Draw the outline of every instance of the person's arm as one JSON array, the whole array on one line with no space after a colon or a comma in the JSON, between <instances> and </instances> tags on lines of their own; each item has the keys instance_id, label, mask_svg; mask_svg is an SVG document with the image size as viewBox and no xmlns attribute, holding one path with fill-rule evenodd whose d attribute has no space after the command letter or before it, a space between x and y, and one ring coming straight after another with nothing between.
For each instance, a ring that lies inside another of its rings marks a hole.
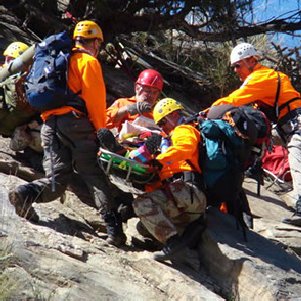
<instances>
[{"instance_id":1,"label":"person's arm","mask_svg":"<svg viewBox=\"0 0 301 301\"><path fill-rule=\"evenodd\" d=\"M120 127L123 121L126 117L128 113L127 110L127 106L125 103L125 99L118 99L108 108L107 108L106 112L107 128L109 128Z\"/></svg>"},{"instance_id":2,"label":"person's arm","mask_svg":"<svg viewBox=\"0 0 301 301\"><path fill-rule=\"evenodd\" d=\"M88 59L83 69L82 78L82 85L81 96L85 101L89 119L95 127L96 131L102 128L106 127L106 91L102 71L100 64L97 59Z\"/></svg>"},{"instance_id":3,"label":"person's arm","mask_svg":"<svg viewBox=\"0 0 301 301\"><path fill-rule=\"evenodd\" d=\"M276 94L277 78L276 74L273 70L264 68L266 69L255 71L251 74L248 77L239 89L236 90L227 96L219 99L215 101L212 105L213 106L224 104L230 104L236 106L247 105L262 99L270 98L273 99L275 94Z\"/></svg>"},{"instance_id":4,"label":"person's arm","mask_svg":"<svg viewBox=\"0 0 301 301\"><path fill-rule=\"evenodd\" d=\"M260 100L261 96L262 96L261 89L256 88L256 86L247 84L247 85L244 86L236 90L227 96L219 99L215 101L211 106L215 106L225 104L230 104L236 106L246 105L251 103L257 100Z\"/></svg>"},{"instance_id":5,"label":"person's arm","mask_svg":"<svg viewBox=\"0 0 301 301\"><path fill-rule=\"evenodd\" d=\"M125 120L133 120L137 118L139 116L151 112L151 105L146 102L137 102L135 98L134 97L132 98L121 98L117 100L108 108L106 112L107 120L107 128L112 128L116 127L119 128Z\"/></svg>"},{"instance_id":6,"label":"person's arm","mask_svg":"<svg viewBox=\"0 0 301 301\"><path fill-rule=\"evenodd\" d=\"M165 165L165 164L169 165L175 162L191 159L192 154L196 149L200 140L193 129L186 126L181 126L177 128L176 127L172 135L172 146L168 147L167 151L165 153L159 154L156 158L161 164Z\"/></svg>"}]
</instances>

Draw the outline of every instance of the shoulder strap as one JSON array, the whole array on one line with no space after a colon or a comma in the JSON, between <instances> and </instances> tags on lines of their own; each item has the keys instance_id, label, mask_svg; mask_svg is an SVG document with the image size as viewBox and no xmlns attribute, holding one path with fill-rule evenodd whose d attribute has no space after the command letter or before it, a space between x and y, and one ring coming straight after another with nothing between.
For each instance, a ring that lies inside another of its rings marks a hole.
<instances>
[{"instance_id":1,"label":"shoulder strap","mask_svg":"<svg viewBox=\"0 0 301 301\"><path fill-rule=\"evenodd\" d=\"M278 119L279 115L279 97L281 85L281 79L278 71L277 73L277 79L278 77L277 85L277 89L275 98L274 107L274 108L276 119Z\"/></svg>"}]
</instances>

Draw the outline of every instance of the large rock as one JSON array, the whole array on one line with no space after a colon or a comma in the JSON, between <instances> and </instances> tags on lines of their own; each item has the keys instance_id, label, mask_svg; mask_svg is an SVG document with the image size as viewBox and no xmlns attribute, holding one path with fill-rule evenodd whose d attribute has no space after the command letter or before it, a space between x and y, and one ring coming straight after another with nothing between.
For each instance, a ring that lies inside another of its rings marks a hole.
<instances>
[{"instance_id":1,"label":"large rock","mask_svg":"<svg viewBox=\"0 0 301 301\"><path fill-rule=\"evenodd\" d=\"M295 252L301 256L301 228L299 227L289 225L282 223L283 219L292 215L292 203L283 201L289 197L290 193L281 195L280 197L272 192L267 190L263 187L261 190L261 195L259 196L255 193L256 184L254 180L250 179L246 179L244 185L245 190L246 190L252 211L256 217L254 221L254 230L263 236L281 245L285 248L292 252Z\"/></svg>"},{"instance_id":2,"label":"large rock","mask_svg":"<svg viewBox=\"0 0 301 301\"><path fill-rule=\"evenodd\" d=\"M248 231L247 236L247 241L244 241L242 231L237 229L235 221L232 217L224 215L212 207L208 213L208 229L203 236L202 241L199 246L200 256L206 269L211 277L218 283L222 290L222 295L241 300L287 300L290 298L301 298L301 262L296 255L289 254L280 246L252 231Z\"/></svg>"},{"instance_id":3,"label":"large rock","mask_svg":"<svg viewBox=\"0 0 301 301\"><path fill-rule=\"evenodd\" d=\"M132 238L138 238L137 233L132 232L138 219L129 222L127 230L128 244L123 250L109 246L105 241L106 235L101 227L102 222L96 209L91 206L91 200L87 199L85 190L67 191L64 197L49 203L34 205L41 219L38 225L31 224L15 215L14 210L8 201L7 190L25 181L12 175L0 174L0 211L1 215L0 230L0 266L2 273L0 277L0 290L13 300L45 298L51 300L113 300L220 300L224 298L246 300L284 300L301 298L300 282L301 264L294 251L300 250L300 228L281 223L282 218L292 214L288 205L274 194L263 189L260 199L256 194L256 184L251 180L245 181L245 186L253 213L257 216L254 222L254 230L247 233L248 241L244 241L242 231L236 229L235 219L211 208L208 212L208 227L199 245L198 250L202 264L199 271L183 266L176 267L159 263L151 260L151 253L131 244ZM138 191L124 182L114 178L114 182L123 190L131 190L135 195ZM80 188L80 179L75 181ZM11 160L5 161L8 165ZM9 170L7 166L3 170Z\"/></svg>"},{"instance_id":4,"label":"large rock","mask_svg":"<svg viewBox=\"0 0 301 301\"><path fill-rule=\"evenodd\" d=\"M57 201L46 204L35 204L35 206L42 220L36 225L16 216L13 209L8 201L7 192L8 188L22 182L13 176L0 177L2 202L0 230L1 246L0 261L3 280L0 284L0 290L5 289L6 295L12 300L30 299L65 300L192 300L224 300L201 284L201 276L188 269L184 273L180 271L153 261L151 257L151 253L128 246L123 250L108 245L104 239L105 235L99 235L92 230L84 219L69 207Z\"/></svg>"}]
</instances>

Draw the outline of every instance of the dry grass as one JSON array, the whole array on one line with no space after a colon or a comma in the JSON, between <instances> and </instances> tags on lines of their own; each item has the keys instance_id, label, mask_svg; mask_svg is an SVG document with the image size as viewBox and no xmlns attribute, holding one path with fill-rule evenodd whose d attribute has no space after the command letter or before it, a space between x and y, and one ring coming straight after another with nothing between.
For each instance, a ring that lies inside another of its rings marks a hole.
<instances>
[{"instance_id":1,"label":"dry grass","mask_svg":"<svg viewBox=\"0 0 301 301\"><path fill-rule=\"evenodd\" d=\"M16 262L16 260L13 255L11 251L11 247L6 243L2 244L1 243L0 256L0 301L9 300L10 300L17 290L18 286L18 281L9 277L9 276L6 272L9 267L13 266Z\"/></svg>"}]
</instances>

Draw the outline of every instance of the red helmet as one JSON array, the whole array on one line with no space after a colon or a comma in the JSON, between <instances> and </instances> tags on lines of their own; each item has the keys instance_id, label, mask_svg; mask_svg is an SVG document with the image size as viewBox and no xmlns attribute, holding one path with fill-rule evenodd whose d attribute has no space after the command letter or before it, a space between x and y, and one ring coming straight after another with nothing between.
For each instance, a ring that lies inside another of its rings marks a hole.
<instances>
[{"instance_id":1,"label":"red helmet","mask_svg":"<svg viewBox=\"0 0 301 301\"><path fill-rule=\"evenodd\" d=\"M136 84L153 87L159 89L161 92L163 88L163 78L161 74L157 71L153 69L146 69L140 73L137 81Z\"/></svg>"}]
</instances>

